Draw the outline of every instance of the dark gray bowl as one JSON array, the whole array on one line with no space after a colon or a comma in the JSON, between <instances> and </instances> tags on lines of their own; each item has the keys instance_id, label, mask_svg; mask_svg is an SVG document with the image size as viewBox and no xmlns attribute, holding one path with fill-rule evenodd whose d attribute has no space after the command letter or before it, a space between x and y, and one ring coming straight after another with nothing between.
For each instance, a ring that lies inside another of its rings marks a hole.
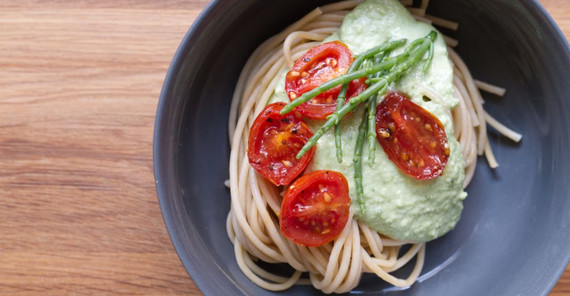
<instances>
[{"instance_id":1,"label":"dark gray bowl","mask_svg":"<svg viewBox=\"0 0 570 296\"><path fill-rule=\"evenodd\" d=\"M374 277L365 277L353 292L378 295L546 295L563 271L570 256L570 159L567 154L570 144L570 52L567 42L552 20L536 1L478 0L451 1L431 0L430 13L461 22L460 30L456 35L460 42L458 50L477 78L504 86L508 89L507 97L500 99L488 95L486 106L489 113L523 134L523 140L518 146L490 130L491 143L501 166L493 171L488 168L484 159L480 159L475 177L467 190L469 194L461 220L456 228L442 238L428 244L426 264L418 282L408 289L396 290ZM166 224L181 260L196 284L207 295L319 295L312 287L296 287L286 293L271 293L255 286L238 269L225 229L226 216L230 206L229 192L222 183L228 178L229 148L227 130L227 120L231 96L239 73L248 56L260 43L322 2L302 0L287 1L241 0L221 0L211 2L186 35L175 56L167 75L159 102L155 127L154 160L158 196Z\"/></svg>"}]
</instances>

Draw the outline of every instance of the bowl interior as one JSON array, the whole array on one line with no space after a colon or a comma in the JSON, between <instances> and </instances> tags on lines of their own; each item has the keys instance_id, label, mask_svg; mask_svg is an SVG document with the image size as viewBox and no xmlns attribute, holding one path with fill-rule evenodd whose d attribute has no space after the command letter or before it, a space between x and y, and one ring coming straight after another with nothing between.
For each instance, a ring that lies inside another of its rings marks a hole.
<instances>
[{"instance_id":1,"label":"bowl interior","mask_svg":"<svg viewBox=\"0 0 570 296\"><path fill-rule=\"evenodd\" d=\"M461 22L459 32L446 32L459 40L458 51L470 68L475 78L506 87L507 95L503 98L485 94L487 112L508 126L523 134L522 143L514 144L491 129L488 134L500 167L494 170L489 169L484 159L480 158L475 176L467 190L469 195L460 222L454 230L438 240L428 243L425 266L418 282L408 289L396 289L371 276L365 276L354 292L372 295L482 295L546 295L568 262L570 237L570 200L569 196L570 162L565 151L570 145L570 132L567 121L570 111L570 53L565 39L539 5L532 1L481 0L461 1L432 0L428 13ZM166 79L157 112L154 153L157 190L165 221L181 260L200 289L207 295L278 295L253 285L241 272L235 262L233 247L226 234L226 218L230 205L229 190L223 185L228 176L229 144L227 130L227 119L234 86L245 61L257 45L324 1L231 1L213 1L195 23L183 41L174 59ZM312 287L294 287L290 292L296 295L318 295Z\"/></svg>"}]
</instances>

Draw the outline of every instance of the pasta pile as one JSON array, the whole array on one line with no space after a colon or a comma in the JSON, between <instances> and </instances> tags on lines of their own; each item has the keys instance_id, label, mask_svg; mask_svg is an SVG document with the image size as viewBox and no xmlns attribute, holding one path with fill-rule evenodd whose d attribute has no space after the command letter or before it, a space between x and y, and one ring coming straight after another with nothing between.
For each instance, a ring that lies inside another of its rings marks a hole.
<instances>
[{"instance_id":1,"label":"pasta pile","mask_svg":"<svg viewBox=\"0 0 570 296\"><path fill-rule=\"evenodd\" d=\"M320 247L305 247L294 244L280 234L278 218L282 196L280 190L255 172L248 163L247 148L249 129L256 117L266 105L278 82L281 73L292 66L294 62L310 48L319 44L326 38L338 30L346 14L357 5L360 1L344 1L317 8L283 31L264 42L251 56L240 75L232 101L229 122L229 132L231 145L229 186L231 193L231 209L227 219L227 233L233 244L238 265L245 275L256 284L268 290L284 290L295 284L309 283L325 293L340 293L349 291L357 286L363 273L373 273L385 281L399 287L409 286L417 280L423 266L425 254L425 243L412 243L387 238L350 217L346 226L337 239ZM486 113L482 107L483 102L479 89L500 95L504 94L504 89L474 80L464 63L452 48L457 41L446 37L450 58L454 66L454 83L456 96L461 99L459 106L453 110L455 133L466 162L465 188L474 175L477 155L485 154L491 167L497 166L487 138L486 123L517 142L521 136L503 126ZM457 30L457 23L426 15L427 1L422 1L421 6L407 8L418 20ZM257 260L273 263L286 263L296 270L290 277L272 274L256 265ZM415 266L406 279L395 278L391 273L410 262L415 257ZM437 95L426 88L423 95L438 101ZM303 272L308 272L309 279L300 278ZM410 6L412 1L400 1ZM400 254L403 247L407 250L404 254Z\"/></svg>"}]
</instances>

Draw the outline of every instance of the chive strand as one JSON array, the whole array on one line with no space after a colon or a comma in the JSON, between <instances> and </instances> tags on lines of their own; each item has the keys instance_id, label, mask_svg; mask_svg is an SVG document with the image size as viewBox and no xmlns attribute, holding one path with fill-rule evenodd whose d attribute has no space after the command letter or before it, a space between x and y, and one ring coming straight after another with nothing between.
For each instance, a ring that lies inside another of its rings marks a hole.
<instances>
[{"instance_id":1,"label":"chive strand","mask_svg":"<svg viewBox=\"0 0 570 296\"><path fill-rule=\"evenodd\" d=\"M424 38L420 39L421 43L418 43L414 50L409 50L409 58L394 66L394 68L388 73L379 78L368 88L359 95L354 97L349 100L348 104L344 104L340 109L327 117L327 120L321 127L309 140L298 153L296 157L300 158L313 146L314 146L321 137L336 124L347 114L355 109L361 103L365 101L371 96L376 94L380 95L383 93L377 93L381 90L387 88L389 84L397 80L409 69L420 61L429 49L431 43L438 34L433 31ZM283 110L288 106L295 102L295 101L284 107L285 108L281 111L283 115L288 112L283 113ZM344 77L351 75L349 74Z\"/></svg>"},{"instance_id":2,"label":"chive strand","mask_svg":"<svg viewBox=\"0 0 570 296\"><path fill-rule=\"evenodd\" d=\"M376 123L375 118L376 104L377 96L371 96L369 100L368 112L367 116L368 124L368 130L367 134L368 140L368 153L369 153L368 157L369 167L373 167L375 159L376 137ZM380 90L379 92L384 92L384 90Z\"/></svg>"},{"instance_id":3,"label":"chive strand","mask_svg":"<svg viewBox=\"0 0 570 296\"><path fill-rule=\"evenodd\" d=\"M429 67L431 64L434 54L434 42L430 43L430 47L428 52L428 56L425 63L424 64L422 71L425 74L429 68Z\"/></svg>"},{"instance_id":4,"label":"chive strand","mask_svg":"<svg viewBox=\"0 0 570 296\"><path fill-rule=\"evenodd\" d=\"M341 126L341 122L339 122L335 124L335 139L336 155L337 161L338 163L342 163L342 149ZM336 108L335 111L339 111L342 107L344 104L348 87L348 84L345 84L341 89L337 98ZM352 69L352 66L354 63L351 66Z\"/></svg>"},{"instance_id":5,"label":"chive strand","mask_svg":"<svg viewBox=\"0 0 570 296\"><path fill-rule=\"evenodd\" d=\"M377 72L391 68L407 59L407 54L402 54L366 69L362 69L354 72L345 74L336 78L332 79L309 91L303 94L285 106L280 112L281 116L291 112L295 108L300 105L307 102L320 94L341 84L348 84L350 81L364 77Z\"/></svg>"},{"instance_id":6,"label":"chive strand","mask_svg":"<svg viewBox=\"0 0 570 296\"><path fill-rule=\"evenodd\" d=\"M335 139L336 155L337 161L338 163L342 163L342 146L341 127L341 122L339 122L339 123L335 125Z\"/></svg>"},{"instance_id":7,"label":"chive strand","mask_svg":"<svg viewBox=\"0 0 570 296\"><path fill-rule=\"evenodd\" d=\"M339 121L347 114L355 109L361 103L365 101L371 96L378 92L383 86L381 82L380 82L373 85L367 89L359 95L354 97L349 100L348 104L343 105L339 111L334 113L330 115L325 123L321 127L309 140L297 154L297 158L301 158L311 147L315 145L318 140ZM385 84L389 84L386 81Z\"/></svg>"},{"instance_id":8,"label":"chive strand","mask_svg":"<svg viewBox=\"0 0 570 296\"><path fill-rule=\"evenodd\" d=\"M407 41L407 39L403 38L405 39L401 39L384 43L385 44L375 47L374 47L359 55L356 58L352 65L356 65L355 66L354 70L359 67L364 60L373 57L373 56L394 50L396 48L403 46Z\"/></svg>"},{"instance_id":9,"label":"chive strand","mask_svg":"<svg viewBox=\"0 0 570 296\"><path fill-rule=\"evenodd\" d=\"M355 145L353 162L354 164L354 177L355 185L357 196L357 202L358 202L361 214L364 215L366 210L364 201L363 186L362 163L362 152L367 132L368 126L368 109L364 109L363 116L361 122L358 129L358 133Z\"/></svg>"},{"instance_id":10,"label":"chive strand","mask_svg":"<svg viewBox=\"0 0 570 296\"><path fill-rule=\"evenodd\" d=\"M357 70L365 59L372 57L379 54L386 55L386 53L396 48L404 45L407 41L407 39L401 39L394 41L388 42L380 46L375 47L365 52L357 57L348 69L347 73L351 73ZM336 157L338 163L342 163L342 147L341 126L340 122L335 125L335 137ZM341 89L338 96L337 95L336 110L334 111L339 111L344 104L349 83L345 83Z\"/></svg>"},{"instance_id":11,"label":"chive strand","mask_svg":"<svg viewBox=\"0 0 570 296\"><path fill-rule=\"evenodd\" d=\"M376 122L375 118L376 112L376 107L377 101L379 96L373 96L369 99L368 114L368 150L369 154L368 158L369 162L369 167L373 167L375 160L376 140L377 142L376 135ZM375 56L375 63L379 63L383 60L386 55L386 52ZM379 72L371 76L375 78L379 78L383 73ZM378 92L380 93L384 93L386 89L383 89Z\"/></svg>"}]
</instances>

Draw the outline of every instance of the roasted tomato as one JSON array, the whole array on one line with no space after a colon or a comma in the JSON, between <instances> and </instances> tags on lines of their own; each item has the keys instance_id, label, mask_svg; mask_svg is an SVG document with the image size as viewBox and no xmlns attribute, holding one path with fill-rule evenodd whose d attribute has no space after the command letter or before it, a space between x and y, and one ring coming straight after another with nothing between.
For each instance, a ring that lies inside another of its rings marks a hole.
<instances>
[{"instance_id":1,"label":"roasted tomato","mask_svg":"<svg viewBox=\"0 0 570 296\"><path fill-rule=\"evenodd\" d=\"M312 48L300 58L296 61L291 70L286 75L285 89L290 99L294 100L304 93L313 89L330 80L346 73L353 60L352 53L345 44L339 41L334 41L321 44ZM335 111L336 105L336 100L342 86L338 86L319 95L308 102L301 105L295 109L305 116L314 119L324 119ZM365 78L357 80L353 80L349 85L346 96L347 100L357 95L366 89Z\"/></svg>"},{"instance_id":2,"label":"roasted tomato","mask_svg":"<svg viewBox=\"0 0 570 296\"><path fill-rule=\"evenodd\" d=\"M402 94L397 92L392 92L378 105L376 113L376 127L377 139L392 162L405 173L417 179L432 179L441 175L447 163L450 152L446 134L442 124L434 115L410 100Z\"/></svg>"},{"instance_id":3,"label":"roasted tomato","mask_svg":"<svg viewBox=\"0 0 570 296\"><path fill-rule=\"evenodd\" d=\"M337 172L324 170L322 171L314 171L299 178L289 187L284 196L281 208L280 219L280 226L282 234L294 243L305 246L320 246L338 237L348 222L350 202L348 182L343 175Z\"/></svg>"},{"instance_id":4,"label":"roasted tomato","mask_svg":"<svg viewBox=\"0 0 570 296\"><path fill-rule=\"evenodd\" d=\"M275 103L267 106L258 116L251 127L248 142L248 157L250 165L261 175L276 185L286 185L293 181L298 175L302 173L313 156L315 148L310 149L302 158L296 160L296 155L313 134L309 126L292 113L285 115L280 115L279 111L285 106L285 103Z\"/></svg>"}]
</instances>

